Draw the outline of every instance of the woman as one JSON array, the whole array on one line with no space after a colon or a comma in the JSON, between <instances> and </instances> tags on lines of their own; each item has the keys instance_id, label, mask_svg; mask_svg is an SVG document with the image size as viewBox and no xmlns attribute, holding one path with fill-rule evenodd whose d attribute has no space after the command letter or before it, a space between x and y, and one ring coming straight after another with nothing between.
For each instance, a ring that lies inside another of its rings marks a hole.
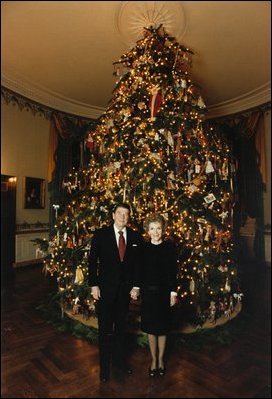
<instances>
[{"instance_id":1,"label":"woman","mask_svg":"<svg viewBox=\"0 0 272 399\"><path fill-rule=\"evenodd\" d=\"M163 376L166 371L164 364L164 355L166 343L166 336L170 328L171 322L170 315L170 307L174 305L176 301L176 291L177 258L175 244L168 240L163 240L163 235L166 225L165 220L162 216L154 214L148 217L144 223L144 227L150 237L150 241L144 243L140 251L134 288L131 292L131 296L135 301L138 293L135 286L139 286L141 291L141 327L142 331L148 334L149 346L152 359L151 367L149 369L149 374L152 378L157 374Z\"/></svg>"}]
</instances>

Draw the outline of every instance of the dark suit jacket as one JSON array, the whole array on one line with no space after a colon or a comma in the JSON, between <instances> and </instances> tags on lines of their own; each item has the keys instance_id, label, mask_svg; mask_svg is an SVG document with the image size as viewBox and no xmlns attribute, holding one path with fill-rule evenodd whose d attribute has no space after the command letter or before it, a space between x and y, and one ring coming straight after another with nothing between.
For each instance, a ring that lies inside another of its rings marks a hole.
<instances>
[{"instance_id":1,"label":"dark suit jacket","mask_svg":"<svg viewBox=\"0 0 272 399\"><path fill-rule=\"evenodd\" d=\"M127 237L126 250L123 262L120 261L118 249L113 224L109 227L105 227L98 230L94 233L90 253L88 266L89 268L89 286L99 286L104 292L115 290L122 283L127 283L131 286L134 280L135 266L137 251L142 240L139 233L127 227Z\"/></svg>"}]
</instances>

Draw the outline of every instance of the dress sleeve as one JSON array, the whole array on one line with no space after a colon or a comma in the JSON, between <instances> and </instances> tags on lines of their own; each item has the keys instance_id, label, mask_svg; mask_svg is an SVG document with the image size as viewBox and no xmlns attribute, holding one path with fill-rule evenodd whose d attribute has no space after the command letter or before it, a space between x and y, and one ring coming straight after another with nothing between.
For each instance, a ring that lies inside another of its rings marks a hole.
<instances>
[{"instance_id":1,"label":"dress sleeve","mask_svg":"<svg viewBox=\"0 0 272 399\"><path fill-rule=\"evenodd\" d=\"M177 261L178 257L177 256L177 249L175 244L171 242L169 242L169 261L168 265L169 269L169 284L172 292L177 290L177 271L178 273Z\"/></svg>"}]
</instances>

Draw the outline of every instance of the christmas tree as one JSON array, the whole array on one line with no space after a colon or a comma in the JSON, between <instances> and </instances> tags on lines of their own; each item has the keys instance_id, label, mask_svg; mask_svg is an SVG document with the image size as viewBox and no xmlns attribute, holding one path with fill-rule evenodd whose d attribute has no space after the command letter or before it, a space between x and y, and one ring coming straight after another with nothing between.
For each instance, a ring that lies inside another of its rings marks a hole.
<instances>
[{"instance_id":1,"label":"christmas tree","mask_svg":"<svg viewBox=\"0 0 272 399\"><path fill-rule=\"evenodd\" d=\"M198 86L194 84L189 75L193 52L180 44L160 27L145 28L143 38L114 64L114 74L118 79L107 109L99 119L95 129L88 132L85 143L90 152L90 162L85 169L72 171L62 184L68 195L68 204L55 204L56 217L55 232L49 243L49 250L45 258L45 270L57 276L58 284L65 306L72 306L75 313L93 312L93 306L87 284L87 263L93 231L112 221L112 206L117 202L128 202L132 208L131 225L143 233L143 220L151 213L161 213L167 221L167 238L174 240L179 250L178 293L182 318L187 315L189 321L201 325L208 319L215 320L222 315L230 315L242 295L239 291L236 263L233 258L232 225L234 194L235 163L227 143L210 128L205 131L203 124L207 110Z\"/></svg>"}]
</instances>

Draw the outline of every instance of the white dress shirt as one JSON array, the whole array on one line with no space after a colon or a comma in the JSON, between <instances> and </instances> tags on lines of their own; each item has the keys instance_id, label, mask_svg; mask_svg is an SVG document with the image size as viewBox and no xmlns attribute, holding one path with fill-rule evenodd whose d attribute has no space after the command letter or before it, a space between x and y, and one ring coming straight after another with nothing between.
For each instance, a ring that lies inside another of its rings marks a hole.
<instances>
[{"instance_id":1,"label":"white dress shirt","mask_svg":"<svg viewBox=\"0 0 272 399\"><path fill-rule=\"evenodd\" d=\"M116 236L117 247L119 247L119 240L120 234L117 232L122 231L123 233L124 238L125 240L126 245L127 243L127 230L125 226L122 230L121 228L121 230L116 227L114 223L113 228L114 226L115 238Z\"/></svg>"}]
</instances>

